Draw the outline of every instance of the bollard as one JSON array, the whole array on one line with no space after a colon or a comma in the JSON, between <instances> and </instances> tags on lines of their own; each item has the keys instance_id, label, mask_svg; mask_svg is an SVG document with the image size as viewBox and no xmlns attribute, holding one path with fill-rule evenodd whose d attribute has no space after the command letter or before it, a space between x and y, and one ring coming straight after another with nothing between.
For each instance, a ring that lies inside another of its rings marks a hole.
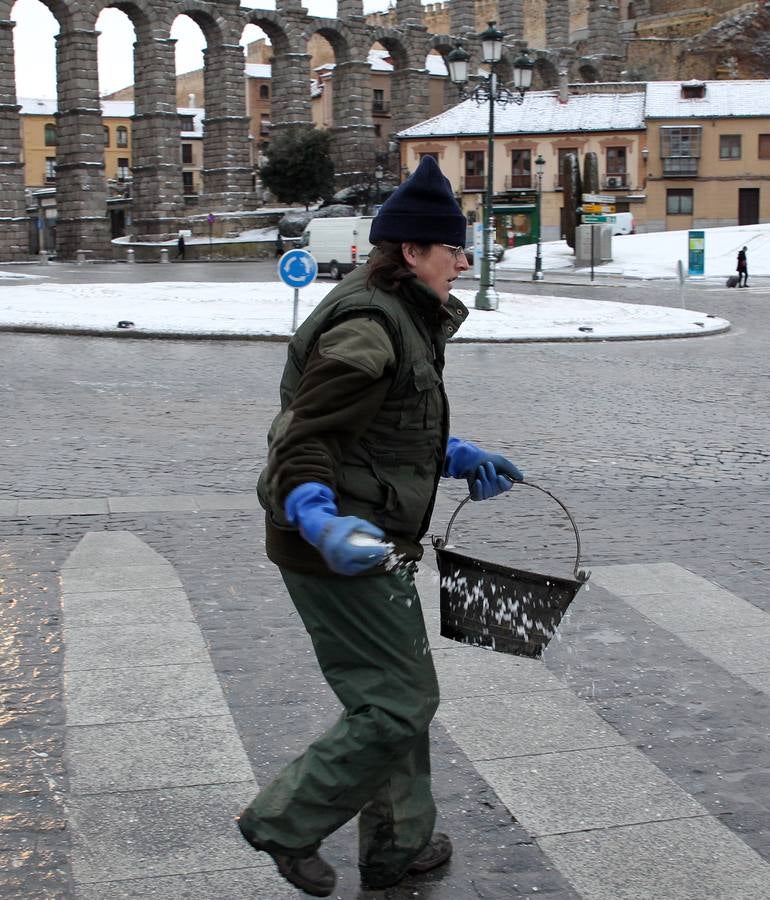
<instances>
[{"instance_id":1,"label":"bollard","mask_svg":"<svg viewBox=\"0 0 770 900\"><path fill-rule=\"evenodd\" d=\"M169 263L169 253L168 248L161 248L160 253L160 263Z\"/></svg>"},{"instance_id":2,"label":"bollard","mask_svg":"<svg viewBox=\"0 0 770 900\"><path fill-rule=\"evenodd\" d=\"M131 264L135 262L135 250L129 247L126 252L126 262Z\"/></svg>"},{"instance_id":3,"label":"bollard","mask_svg":"<svg viewBox=\"0 0 770 900\"><path fill-rule=\"evenodd\" d=\"M76 250L76 260L78 265L83 265L86 261L86 250Z\"/></svg>"}]
</instances>

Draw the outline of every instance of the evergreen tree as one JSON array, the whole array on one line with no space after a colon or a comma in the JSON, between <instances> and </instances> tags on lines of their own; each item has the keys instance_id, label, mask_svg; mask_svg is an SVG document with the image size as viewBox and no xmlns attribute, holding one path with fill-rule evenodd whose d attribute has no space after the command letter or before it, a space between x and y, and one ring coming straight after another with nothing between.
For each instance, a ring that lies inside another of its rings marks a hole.
<instances>
[{"instance_id":1,"label":"evergreen tree","mask_svg":"<svg viewBox=\"0 0 770 900\"><path fill-rule=\"evenodd\" d=\"M330 152L332 137L328 131L295 127L280 131L271 140L267 155L267 163L260 168L260 176L266 188L280 201L286 203L303 203L307 209L310 203L331 197L334 190L334 167Z\"/></svg>"}]
</instances>

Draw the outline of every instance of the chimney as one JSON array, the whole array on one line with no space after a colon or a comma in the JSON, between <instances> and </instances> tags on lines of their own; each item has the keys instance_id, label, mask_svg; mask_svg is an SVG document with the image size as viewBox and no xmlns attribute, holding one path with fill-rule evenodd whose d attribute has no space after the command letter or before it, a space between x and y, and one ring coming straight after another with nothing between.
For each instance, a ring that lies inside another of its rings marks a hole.
<instances>
[{"instance_id":1,"label":"chimney","mask_svg":"<svg viewBox=\"0 0 770 900\"><path fill-rule=\"evenodd\" d=\"M195 105L196 97L195 93L189 93L188 96L188 108L195 108Z\"/></svg>"},{"instance_id":2,"label":"chimney","mask_svg":"<svg viewBox=\"0 0 770 900\"><path fill-rule=\"evenodd\" d=\"M567 70L561 70L559 73L559 102L565 105L568 101L568 74Z\"/></svg>"}]
</instances>

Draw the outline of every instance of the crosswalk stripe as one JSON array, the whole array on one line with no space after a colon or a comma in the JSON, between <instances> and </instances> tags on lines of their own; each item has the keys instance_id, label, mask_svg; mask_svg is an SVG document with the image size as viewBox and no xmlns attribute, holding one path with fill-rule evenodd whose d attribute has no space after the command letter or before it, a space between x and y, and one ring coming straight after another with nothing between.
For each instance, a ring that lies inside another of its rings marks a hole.
<instances>
[{"instance_id":1,"label":"crosswalk stripe","mask_svg":"<svg viewBox=\"0 0 770 900\"><path fill-rule=\"evenodd\" d=\"M766 690L770 679L770 659L767 648L770 637L770 616L765 611L682 567L672 563L596 567L593 573L593 581L623 600L651 621L675 635L683 642L733 675L742 678L762 690Z\"/></svg>"},{"instance_id":2,"label":"crosswalk stripe","mask_svg":"<svg viewBox=\"0 0 770 900\"><path fill-rule=\"evenodd\" d=\"M438 574L424 563L417 578L444 698L437 717L506 806L586 900L637 900L641 897L676 900L731 897L752 900L768 896L770 865L675 783L539 662L466 646L440 637ZM627 571L627 585L649 582L649 571ZM604 568L596 582L610 584L611 571ZM711 592L708 602L715 608L726 599ZM751 610L739 608L746 621L753 621ZM672 610L659 609L675 625ZM662 579L671 575L671 569L656 571ZM738 610L734 597L729 612Z\"/></svg>"},{"instance_id":3,"label":"crosswalk stripe","mask_svg":"<svg viewBox=\"0 0 770 900\"><path fill-rule=\"evenodd\" d=\"M224 885L232 885L232 896L262 896L277 900L293 900L297 894L277 875L267 855L254 853L239 836L233 819L258 788L184 589L171 564L129 532L90 532L84 536L61 569L65 656L66 751L70 781L68 816L72 837L72 868L78 900L182 896L221 896Z\"/></svg>"}]
</instances>

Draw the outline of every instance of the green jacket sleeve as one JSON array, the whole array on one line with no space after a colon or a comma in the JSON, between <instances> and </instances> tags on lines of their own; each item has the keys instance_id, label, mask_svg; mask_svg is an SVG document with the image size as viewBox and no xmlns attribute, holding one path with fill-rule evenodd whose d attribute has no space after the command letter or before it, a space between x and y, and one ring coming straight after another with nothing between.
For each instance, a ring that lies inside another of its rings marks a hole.
<instances>
[{"instance_id":1,"label":"green jacket sleeve","mask_svg":"<svg viewBox=\"0 0 770 900\"><path fill-rule=\"evenodd\" d=\"M333 327L320 338L309 357L292 403L284 412L269 451L268 466L271 499L283 508L284 497L298 485L309 482L321 482L336 491L336 461L342 458L345 448L357 440L377 413L388 392L392 381L395 359L392 343L383 325L371 318L353 318Z\"/></svg>"}]
</instances>

